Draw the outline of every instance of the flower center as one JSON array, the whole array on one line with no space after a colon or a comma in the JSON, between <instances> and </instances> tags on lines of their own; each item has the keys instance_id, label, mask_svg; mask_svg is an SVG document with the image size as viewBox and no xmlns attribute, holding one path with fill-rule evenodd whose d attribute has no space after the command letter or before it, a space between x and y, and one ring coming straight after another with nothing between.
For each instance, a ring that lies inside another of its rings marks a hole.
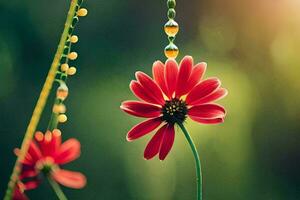
<instances>
[{"instance_id":1,"label":"flower center","mask_svg":"<svg viewBox=\"0 0 300 200\"><path fill-rule=\"evenodd\" d=\"M39 160L38 160L35 166L36 170L37 170L42 173L47 175L47 174L51 173L51 172L55 166L53 158L49 157L45 157L47 158L43 158Z\"/></svg>"},{"instance_id":2,"label":"flower center","mask_svg":"<svg viewBox=\"0 0 300 200\"><path fill-rule=\"evenodd\" d=\"M185 102L176 98L172 98L174 99L168 100L165 103L165 104L162 109L163 119L165 121L168 123L175 124L176 122L181 123L186 119L187 112L188 110Z\"/></svg>"}]
</instances>

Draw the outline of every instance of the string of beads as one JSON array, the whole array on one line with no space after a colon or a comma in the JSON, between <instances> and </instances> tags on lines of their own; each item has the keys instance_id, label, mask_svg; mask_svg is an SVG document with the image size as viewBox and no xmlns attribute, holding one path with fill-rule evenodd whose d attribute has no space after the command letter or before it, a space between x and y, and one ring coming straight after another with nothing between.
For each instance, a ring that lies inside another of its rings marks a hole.
<instances>
[{"instance_id":1,"label":"string of beads","mask_svg":"<svg viewBox=\"0 0 300 200\"><path fill-rule=\"evenodd\" d=\"M57 75L55 80L59 83L59 87L57 88L55 100L53 105L51 118L48 126L48 130L52 130L57 128L58 123L63 123L67 121L67 117L65 113L66 111L66 106L63 104L68 95L69 91L67 85L67 77L70 76L75 75L77 70L75 66L69 67L69 60L76 60L78 56L77 52L71 52L72 43L73 44L77 43L79 39L77 35L73 35L73 31L75 27L79 20L79 17L83 17L87 15L88 11L84 8L80 8L82 1L78 1L76 8L76 13L73 18L72 23L68 32L68 38L65 44L63 53L60 62L61 63L59 72L57 70Z\"/></svg>"},{"instance_id":2,"label":"string of beads","mask_svg":"<svg viewBox=\"0 0 300 200\"><path fill-rule=\"evenodd\" d=\"M179 30L179 26L177 22L174 20L176 15L175 6L176 8L176 0L167 0L168 11L167 14L169 20L168 21L164 26L164 30L168 37L169 43L165 48L164 52L166 57L175 59L177 56L179 52L179 50L177 46L174 43L175 38Z\"/></svg>"}]
</instances>

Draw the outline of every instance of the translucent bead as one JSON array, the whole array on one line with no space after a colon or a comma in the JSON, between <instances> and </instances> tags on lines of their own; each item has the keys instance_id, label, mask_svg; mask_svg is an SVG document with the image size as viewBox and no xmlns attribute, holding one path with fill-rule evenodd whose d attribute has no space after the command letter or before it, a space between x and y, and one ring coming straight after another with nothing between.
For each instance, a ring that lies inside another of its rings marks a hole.
<instances>
[{"instance_id":1,"label":"translucent bead","mask_svg":"<svg viewBox=\"0 0 300 200\"><path fill-rule=\"evenodd\" d=\"M171 43L167 46L166 47L164 51L165 55L167 58L171 58L175 59L177 56L179 52L179 50L177 46L175 44Z\"/></svg>"},{"instance_id":2,"label":"translucent bead","mask_svg":"<svg viewBox=\"0 0 300 200\"><path fill-rule=\"evenodd\" d=\"M174 19L176 15L176 13L175 9L171 8L173 9L169 9L167 14L169 19Z\"/></svg>"},{"instance_id":3,"label":"translucent bead","mask_svg":"<svg viewBox=\"0 0 300 200\"><path fill-rule=\"evenodd\" d=\"M64 83L60 85L57 90L56 95L57 98L63 101L67 98L68 94L68 88Z\"/></svg>"},{"instance_id":4,"label":"translucent bead","mask_svg":"<svg viewBox=\"0 0 300 200\"><path fill-rule=\"evenodd\" d=\"M55 104L53 107L52 111L54 111L52 112L58 114L61 113L65 113L66 112L66 108L64 104Z\"/></svg>"},{"instance_id":5,"label":"translucent bead","mask_svg":"<svg viewBox=\"0 0 300 200\"><path fill-rule=\"evenodd\" d=\"M178 33L179 29L178 23L172 19L170 19L165 25L164 27L165 33L169 36L173 37Z\"/></svg>"},{"instance_id":6,"label":"translucent bead","mask_svg":"<svg viewBox=\"0 0 300 200\"><path fill-rule=\"evenodd\" d=\"M168 0L167 3L168 8L175 8L176 5L176 1L174 0Z\"/></svg>"}]
</instances>

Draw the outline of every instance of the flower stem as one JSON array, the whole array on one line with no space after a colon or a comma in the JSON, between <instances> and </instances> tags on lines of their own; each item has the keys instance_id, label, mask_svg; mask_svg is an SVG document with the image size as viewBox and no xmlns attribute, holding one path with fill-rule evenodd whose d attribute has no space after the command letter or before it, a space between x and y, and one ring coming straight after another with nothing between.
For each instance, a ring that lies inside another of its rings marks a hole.
<instances>
[{"instance_id":1,"label":"flower stem","mask_svg":"<svg viewBox=\"0 0 300 200\"><path fill-rule=\"evenodd\" d=\"M20 153L15 163L13 170L5 195L4 200L12 200L12 195L22 167L20 163L24 158L28 150L30 143L40 119L42 113L44 109L46 103L54 81L59 64L63 54L64 49L64 45L69 36L68 32L72 24L72 20L76 13L76 7L78 3L78 0L71 0L70 6L68 14L63 32L54 58L49 71L45 82L34 110L30 121L25 134L20 150Z\"/></svg>"},{"instance_id":2,"label":"flower stem","mask_svg":"<svg viewBox=\"0 0 300 200\"><path fill-rule=\"evenodd\" d=\"M196 168L197 182L197 200L202 200L202 179L201 164L199 156L197 150L193 141L188 132L182 123L177 123L181 129L185 136L190 146L194 156Z\"/></svg>"},{"instance_id":3,"label":"flower stem","mask_svg":"<svg viewBox=\"0 0 300 200\"><path fill-rule=\"evenodd\" d=\"M57 196L59 200L67 200L67 198L63 192L61 188L57 182L53 180L50 176L48 176L48 180L50 184Z\"/></svg>"}]
</instances>

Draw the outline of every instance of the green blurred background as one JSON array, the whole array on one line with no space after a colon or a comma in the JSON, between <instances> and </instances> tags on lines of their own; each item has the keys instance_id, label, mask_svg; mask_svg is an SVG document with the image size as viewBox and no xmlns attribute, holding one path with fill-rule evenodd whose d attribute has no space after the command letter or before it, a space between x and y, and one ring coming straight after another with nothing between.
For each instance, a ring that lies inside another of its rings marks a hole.
<instances>
[{"instance_id":1,"label":"green blurred background","mask_svg":"<svg viewBox=\"0 0 300 200\"><path fill-rule=\"evenodd\" d=\"M204 199L213 200L233 199L238 200L300 200L300 92L300 12L300 1L294 0L277 1L271 0L193 0L187 1L177 0L177 21L180 25L180 32L175 42L180 48L179 60L186 54L194 56L195 62L204 61L208 63L207 76L217 76L222 80L223 86L229 90L229 94L221 103L227 108L228 114L224 124L214 126L197 124L189 120L186 124L196 143L202 160L204 181ZM141 70L151 74L151 65L156 59L164 60L163 49L168 43L162 28L166 20L166 1L116 0L91 0L83 2L89 11L88 17L81 20L75 32L79 35L79 42L73 49L79 52L79 57L74 63L78 68L78 74L69 80L70 95L66 102L69 121L61 126L64 140L73 137L78 138L82 145L82 154L80 158L64 167L85 173L88 179L88 185L80 191L63 188L70 200L88 199L119 200L193 200L196 196L194 162L190 149L181 132L177 129L175 143L171 152L164 162L155 159L148 161L143 160L143 150L152 134L131 143L126 142L125 137L128 130L141 120L122 113L119 109L120 102L127 99L134 99L128 87L130 80L134 78L134 71ZM68 0L40 1L0 0L0 149L0 194L3 195L15 160L12 150L20 144L52 59L62 30L69 2ZM52 199L56 198L48 184L44 182L39 189L26 193L33 199ZM38 130L44 130L49 119L50 105L53 101L52 95Z\"/></svg>"}]
</instances>

